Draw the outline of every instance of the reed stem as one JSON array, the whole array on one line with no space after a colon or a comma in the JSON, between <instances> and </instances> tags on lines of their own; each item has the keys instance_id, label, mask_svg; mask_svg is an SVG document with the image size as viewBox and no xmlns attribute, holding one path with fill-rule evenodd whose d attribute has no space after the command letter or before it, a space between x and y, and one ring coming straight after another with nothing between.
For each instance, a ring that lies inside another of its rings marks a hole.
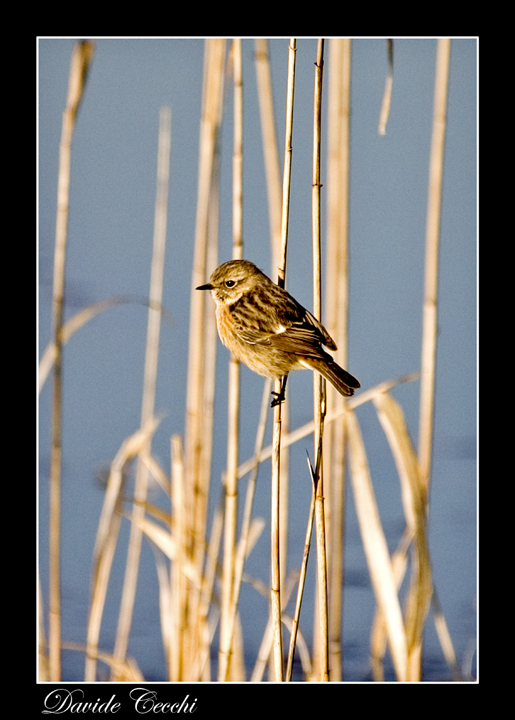
<instances>
[{"instance_id":1,"label":"reed stem","mask_svg":"<svg viewBox=\"0 0 515 720\"><path fill-rule=\"evenodd\" d=\"M233 605L235 574L237 523L238 511L238 479L237 475L239 438L240 368L240 362L231 354L229 362L229 400L227 467L225 478L225 514L224 537L224 558L222 592L222 605L218 678L220 682L228 680L231 667L231 649L233 641L236 609ZM233 187L233 259L241 259L243 246L242 235L242 196L243 118L242 59L241 39L234 39L233 43L234 107Z\"/></svg>"},{"instance_id":2,"label":"reed stem","mask_svg":"<svg viewBox=\"0 0 515 720\"><path fill-rule=\"evenodd\" d=\"M190 532L189 547L190 559L200 576L204 563L207 514L210 479L212 440L214 384L216 356L216 332L213 313L205 311L211 300L206 294L197 292L195 288L206 281L206 276L217 263L219 182L219 134L222 120L225 50L225 39L209 38L205 43L204 74L199 159L197 209L191 295L185 433L185 478ZM191 585L188 597L188 648L184 661L185 679L190 679L190 672L203 644L204 630L198 625L199 590Z\"/></svg>"},{"instance_id":3,"label":"reed stem","mask_svg":"<svg viewBox=\"0 0 515 720\"><path fill-rule=\"evenodd\" d=\"M419 425L419 457L422 485L428 493L430 477L433 435L437 328L438 261L443 170L445 143L447 97L451 40L446 38L437 40L436 72L432 137L430 156L428 200L426 234L426 250L422 345L420 410Z\"/></svg>"},{"instance_id":4,"label":"reed stem","mask_svg":"<svg viewBox=\"0 0 515 720\"><path fill-rule=\"evenodd\" d=\"M52 329L55 352L52 399L49 524L49 675L51 681L59 681L61 673L61 618L60 593L61 500L62 442L62 353L63 342L62 331L64 317L65 281L71 166L71 150L76 118L84 90L88 70L94 51L95 43L91 41L78 41L74 46L71 60L67 101L63 115L59 159L56 230L55 241L52 308Z\"/></svg>"},{"instance_id":5,"label":"reed stem","mask_svg":"<svg viewBox=\"0 0 515 720\"><path fill-rule=\"evenodd\" d=\"M328 660L328 616L325 515L324 508L322 438L323 434L323 418L325 411L325 383L321 375L313 373L314 390L315 450L317 481L316 485L315 514L317 549L317 612L318 616L317 653L319 680L329 681ZM322 89L324 54L324 40L319 38L317 46L317 57L315 65L314 109L313 126L313 165L312 210L313 260L313 312L316 318L321 318L321 248L320 217L320 168Z\"/></svg>"},{"instance_id":6,"label":"reed stem","mask_svg":"<svg viewBox=\"0 0 515 720\"><path fill-rule=\"evenodd\" d=\"M171 108L164 107L160 110L158 143L157 178L153 247L150 284L148 318L141 420L142 427L154 416L158 364L161 315L154 305L162 303L169 188L171 135ZM116 661L123 663L126 658L135 599L142 539L142 532L139 521L143 520L148 489L149 473L147 465L139 458L137 468L131 528L116 640L113 654ZM149 435L147 453L151 454L151 437Z\"/></svg>"},{"instance_id":7,"label":"reed stem","mask_svg":"<svg viewBox=\"0 0 515 720\"><path fill-rule=\"evenodd\" d=\"M332 38L329 42L328 105L327 215L327 245L325 307L324 315L326 328L338 347L335 358L342 367L347 367L349 270L348 236L349 223L350 106L351 56L351 39ZM345 422L343 413L337 422L328 424L326 418L324 453L326 470L325 479L328 561L329 609L329 668L331 681L336 682L342 680L342 644L341 640L343 593L345 491ZM328 417L334 410L342 410L346 401L330 384L326 384L327 406Z\"/></svg>"},{"instance_id":8,"label":"reed stem","mask_svg":"<svg viewBox=\"0 0 515 720\"><path fill-rule=\"evenodd\" d=\"M295 610L291 628L286 675L286 683L291 681L297 636L299 624L301 607L304 590L311 542L311 538L315 513L316 481L316 475L312 468L308 457L308 464L313 484L313 489L305 538L304 549L299 578Z\"/></svg>"},{"instance_id":9,"label":"reed stem","mask_svg":"<svg viewBox=\"0 0 515 720\"><path fill-rule=\"evenodd\" d=\"M281 404L279 403L274 407L273 418L271 501L271 609L273 629L273 652L275 681L283 681L283 662L282 639L280 574L280 456L281 434ZM278 284L283 288L285 284L289 210L292 145L293 114L295 75L296 40L292 38L289 45L286 115L285 148L283 179L280 265L278 269ZM281 393L282 387L282 380L276 380L274 387L275 393Z\"/></svg>"},{"instance_id":10,"label":"reed stem","mask_svg":"<svg viewBox=\"0 0 515 720\"><path fill-rule=\"evenodd\" d=\"M279 161L279 157L275 127L272 86L267 39L255 39L257 83L262 132L262 137L267 183L268 203L273 273L280 265L279 256L281 245L281 183Z\"/></svg>"}]
</instances>

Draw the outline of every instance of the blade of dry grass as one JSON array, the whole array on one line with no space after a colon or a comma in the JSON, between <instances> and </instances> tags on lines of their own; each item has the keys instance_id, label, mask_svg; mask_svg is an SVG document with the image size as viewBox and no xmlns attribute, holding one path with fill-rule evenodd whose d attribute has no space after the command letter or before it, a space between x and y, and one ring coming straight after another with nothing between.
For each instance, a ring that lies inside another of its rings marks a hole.
<instances>
[{"instance_id":1,"label":"blade of dry grass","mask_svg":"<svg viewBox=\"0 0 515 720\"><path fill-rule=\"evenodd\" d=\"M387 637L385 619L383 614L380 608L376 608L376 612L372 625L370 640L370 657L373 676L375 682L384 682L383 661L387 646ZM398 546L391 557L392 569L396 586L398 590L402 583L408 564L408 559L407 554L413 538L413 533L405 529Z\"/></svg>"},{"instance_id":2,"label":"blade of dry grass","mask_svg":"<svg viewBox=\"0 0 515 720\"><path fill-rule=\"evenodd\" d=\"M410 544L414 539L412 578L406 602L406 633L408 645L408 681L421 681L421 660L423 631L428 611L430 606L437 607L433 585L427 534L427 523L428 505L426 491L421 482L418 460L410 438L402 408L387 392L376 396L374 400L380 422L384 429L394 457L401 485L401 490L407 526L401 545L392 559L398 588L407 566L407 552ZM447 630L443 614L439 608L435 616L435 622L445 657L455 678L459 678L459 673L451 640ZM381 643L378 627L375 627L375 648L380 647Z\"/></svg>"},{"instance_id":3,"label":"blade of dry grass","mask_svg":"<svg viewBox=\"0 0 515 720\"><path fill-rule=\"evenodd\" d=\"M131 521L137 523L141 531L171 560L177 561L177 545L172 534L166 529L145 517L130 516ZM202 582L201 578L198 574L195 567L191 562L183 561L179 568L184 575L196 588L200 590Z\"/></svg>"},{"instance_id":4,"label":"blade of dry grass","mask_svg":"<svg viewBox=\"0 0 515 720\"><path fill-rule=\"evenodd\" d=\"M171 644L174 639L172 626L170 622L173 606L170 574L164 556L158 550L154 549L154 555L155 559L159 590L159 604L161 632L165 657L170 659L171 653Z\"/></svg>"},{"instance_id":5,"label":"blade of dry grass","mask_svg":"<svg viewBox=\"0 0 515 720\"><path fill-rule=\"evenodd\" d=\"M64 296L71 167L71 149L76 117L82 99L89 67L94 51L95 43L91 41L78 41L74 46L71 61L67 99L63 115L59 157L56 230L55 241L52 307L52 334L55 351L52 401L49 524L49 673L51 681L59 681L61 672L61 660L60 559L61 527L61 467L62 445L62 332L64 316Z\"/></svg>"},{"instance_id":6,"label":"blade of dry grass","mask_svg":"<svg viewBox=\"0 0 515 720\"><path fill-rule=\"evenodd\" d=\"M127 463L139 453L147 445L148 437L154 433L159 423L158 418L151 418L146 425L124 441L112 463L98 528L94 552L91 588L91 595L87 634L87 652L85 668L85 682L93 682L96 678L96 657L98 650L98 642L105 599L121 520L125 472Z\"/></svg>"},{"instance_id":7,"label":"blade of dry grass","mask_svg":"<svg viewBox=\"0 0 515 720\"><path fill-rule=\"evenodd\" d=\"M134 658L130 657L122 663L116 660L113 655L101 651L97 651L94 656L96 660L100 661L109 666L113 674L120 678L120 682L144 682L144 678ZM79 643L67 642L63 642L62 648L68 650L72 650L87 653L87 648Z\"/></svg>"},{"instance_id":8,"label":"blade of dry grass","mask_svg":"<svg viewBox=\"0 0 515 720\"><path fill-rule=\"evenodd\" d=\"M347 399L347 408L354 409L372 400L378 394L383 393L400 384L413 381L419 378L418 373L411 373L411 374L385 381L351 398ZM281 441L281 447L288 447L308 436L314 432L314 421L311 421L296 429L291 431L287 435L283 435ZM238 476L240 479L253 469L256 463L261 463L269 459L272 455L273 447L270 445L263 449L258 456L254 456L241 464L238 469ZM339 418L346 412L346 408L342 408L326 415L324 421L325 427Z\"/></svg>"},{"instance_id":9,"label":"blade of dry grass","mask_svg":"<svg viewBox=\"0 0 515 720\"><path fill-rule=\"evenodd\" d=\"M423 630L432 595L432 578L426 525L427 509L427 497L420 480L418 460L411 441L401 406L389 394L385 393L377 396L374 400L379 419L384 430L393 454L401 484L402 495L408 531L414 538L414 550L412 556L412 578L406 604L406 632L408 656L407 681L421 681L421 655Z\"/></svg>"},{"instance_id":10,"label":"blade of dry grass","mask_svg":"<svg viewBox=\"0 0 515 720\"><path fill-rule=\"evenodd\" d=\"M283 623L289 631L291 635L294 631L296 634L296 648L298 648L299 656L306 681L313 681L313 668L307 644L299 627L294 628L294 619L283 612L282 619ZM288 681L291 681L291 670L290 675Z\"/></svg>"},{"instance_id":11,"label":"blade of dry grass","mask_svg":"<svg viewBox=\"0 0 515 720\"><path fill-rule=\"evenodd\" d=\"M294 616L291 622L290 635L290 640L286 673L285 678L286 682L290 682L292 675L294 657L298 632L301 607L305 584L306 575L310 549L312 532L315 513L315 504L317 477L312 467L308 456L307 460L313 485L313 489L306 531L303 556L300 572Z\"/></svg>"},{"instance_id":12,"label":"blade of dry grass","mask_svg":"<svg viewBox=\"0 0 515 720\"><path fill-rule=\"evenodd\" d=\"M200 647L192 665L191 678L207 682L211 679L210 674L209 660L211 644L218 621L219 609L215 602L213 610L213 617L209 623L208 618L213 594L215 581L217 577L218 559L223 530L223 510L221 506L214 515L207 552L206 565L202 581L202 586L198 611L198 624L201 630Z\"/></svg>"},{"instance_id":13,"label":"blade of dry grass","mask_svg":"<svg viewBox=\"0 0 515 720\"><path fill-rule=\"evenodd\" d=\"M398 681L405 681L407 677L407 641L388 548L382 527L371 481L367 458L358 422L354 412L348 411L347 422L352 482L355 503L363 545L376 600L384 615L389 645L393 663Z\"/></svg>"},{"instance_id":14,"label":"blade of dry grass","mask_svg":"<svg viewBox=\"0 0 515 720\"><path fill-rule=\"evenodd\" d=\"M62 327L61 334L62 346L65 345L73 334L95 316L103 311L120 304L137 303L149 305L148 299L140 299L126 295L109 298L92 303L79 311L68 320ZM38 373L38 392L41 392L49 373L52 368L55 361L56 353L56 347L52 340L46 347L39 364ZM163 316L169 318L169 315L165 309L159 305L152 304L151 306L162 312Z\"/></svg>"}]
</instances>

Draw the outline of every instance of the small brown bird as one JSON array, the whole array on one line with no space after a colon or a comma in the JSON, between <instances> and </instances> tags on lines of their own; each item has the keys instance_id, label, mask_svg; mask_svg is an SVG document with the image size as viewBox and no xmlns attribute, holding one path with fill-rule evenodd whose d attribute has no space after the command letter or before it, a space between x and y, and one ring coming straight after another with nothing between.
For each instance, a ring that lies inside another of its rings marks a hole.
<instances>
[{"instance_id":1,"label":"small brown bird","mask_svg":"<svg viewBox=\"0 0 515 720\"><path fill-rule=\"evenodd\" d=\"M286 379L290 371L308 368L320 373L344 396L352 396L355 389L360 387L359 381L338 365L321 346L326 345L331 351L337 349L333 340L319 321L286 291L273 282L251 262L244 260L231 260L220 265L211 275L210 282L195 288L199 290L209 290L216 304L216 316L219 337L225 346L241 361L258 374L275 379L284 378L281 394L271 404L276 405L283 400Z\"/></svg>"}]
</instances>

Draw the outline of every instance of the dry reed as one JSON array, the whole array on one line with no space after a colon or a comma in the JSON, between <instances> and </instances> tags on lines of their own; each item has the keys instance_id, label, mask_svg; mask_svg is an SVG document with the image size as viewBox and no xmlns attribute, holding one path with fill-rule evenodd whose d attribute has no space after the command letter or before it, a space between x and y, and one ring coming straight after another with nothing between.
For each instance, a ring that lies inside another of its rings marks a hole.
<instances>
[{"instance_id":1,"label":"dry reed","mask_svg":"<svg viewBox=\"0 0 515 720\"><path fill-rule=\"evenodd\" d=\"M270 581L273 640L274 680L283 681L283 652L282 645L280 548L280 457L281 435L281 403L274 406L273 417L273 441L271 491L271 576ZM293 115L295 78L296 40L292 38L289 45L286 114L281 225L281 250L278 271L278 284L284 288L285 282L288 235L290 188L292 149ZM280 394L282 389L282 380L275 380L274 393Z\"/></svg>"},{"instance_id":2,"label":"dry reed","mask_svg":"<svg viewBox=\"0 0 515 720\"><path fill-rule=\"evenodd\" d=\"M301 607L305 584L307 570L307 566L311 544L311 538L315 513L315 500L317 489L317 474L313 469L308 457L308 464L313 485L313 489L306 532L303 556L299 575L298 588L295 609L290 631L290 639L286 672L285 677L287 682L291 681L293 668L293 664L298 632ZM310 666L308 677L312 676L312 670Z\"/></svg>"},{"instance_id":3,"label":"dry reed","mask_svg":"<svg viewBox=\"0 0 515 720\"><path fill-rule=\"evenodd\" d=\"M154 228L153 249L149 296L150 305L148 315L147 338L145 359L141 421L142 428L154 416L159 349L160 325L161 315L151 304L161 304L162 298L167 224L171 137L171 109L166 107L160 110L157 167L157 183ZM137 470L135 488L135 501L133 505L133 519L128 548L125 577L122 595L114 653L115 659L121 663L125 662L131 627L141 551L142 533L139 523L145 517L144 505L147 495L149 479L149 472L146 464L139 460ZM149 435L147 453L151 453L151 437Z\"/></svg>"},{"instance_id":4,"label":"dry reed","mask_svg":"<svg viewBox=\"0 0 515 720\"><path fill-rule=\"evenodd\" d=\"M93 563L90 605L87 634L87 648L85 668L85 681L90 682L96 680L96 659L98 652L98 643L105 600L122 514L124 490L128 462L148 447L149 437L153 434L158 424L157 418L151 417L143 427L123 442L112 463L105 493L104 502L99 522L93 558Z\"/></svg>"},{"instance_id":5,"label":"dry reed","mask_svg":"<svg viewBox=\"0 0 515 720\"><path fill-rule=\"evenodd\" d=\"M255 53L257 84L260 113L267 190L271 251L271 274L273 278L282 265L281 260L282 232L281 228L282 218L282 197L280 164L275 125L275 118L268 41L264 39L255 39ZM280 582L284 582L285 570L287 566L289 506L289 452L281 446L280 468L280 484L279 513L281 520L279 528ZM289 431L289 403L287 395L281 407L281 437ZM270 397L270 384L266 381L263 390L264 394L263 403ZM271 664L270 673L273 677L274 670Z\"/></svg>"},{"instance_id":6,"label":"dry reed","mask_svg":"<svg viewBox=\"0 0 515 720\"><path fill-rule=\"evenodd\" d=\"M197 211L191 295L185 434L185 474L188 527L188 552L200 575L204 564L207 512L210 478L216 339L213 314L207 311L207 303L212 300L194 289L206 281L206 276L216 264L218 196L217 184L219 161L218 137L221 126L225 52L225 39L208 39L205 46L204 79L200 136ZM197 588L191 587L187 594L187 626L183 639L183 679L189 679L197 657L203 644L204 630L198 623L198 609L201 599Z\"/></svg>"},{"instance_id":7,"label":"dry reed","mask_svg":"<svg viewBox=\"0 0 515 720\"><path fill-rule=\"evenodd\" d=\"M317 596L316 611L319 620L315 626L315 651L317 680L329 681L327 574L326 543L322 442L323 436L323 416L325 412L325 382L321 375L315 372L313 376L314 398L314 418L315 426L314 441L316 484L315 509L315 519L317 550ZM322 89L324 54L324 39L319 39L317 45L317 53L315 65L315 76L313 122L313 167L312 190L312 236L313 258L313 314L320 319L322 315L321 307L322 293L320 207L320 172Z\"/></svg>"},{"instance_id":8,"label":"dry reed","mask_svg":"<svg viewBox=\"0 0 515 720\"><path fill-rule=\"evenodd\" d=\"M328 87L327 178L327 214L325 320L328 331L338 347L335 358L342 367L347 367L348 287L348 220L349 198L350 117L351 39L332 38L329 42ZM328 424L326 419L324 454L326 485L325 490L328 545L329 623L329 668L331 681L341 681L342 652L341 645L343 572L344 560L345 473L345 417L342 412L338 421ZM342 410L346 400L331 386L326 384L327 417L335 410Z\"/></svg>"},{"instance_id":9,"label":"dry reed","mask_svg":"<svg viewBox=\"0 0 515 720\"><path fill-rule=\"evenodd\" d=\"M437 323L438 264L443 163L445 144L446 116L450 52L451 40L446 38L437 40L436 73L432 136L430 156L426 236L426 250L423 317L419 433L419 458L422 484L428 491L431 464L434 405Z\"/></svg>"},{"instance_id":10,"label":"dry reed","mask_svg":"<svg viewBox=\"0 0 515 720\"><path fill-rule=\"evenodd\" d=\"M238 360L231 355L229 362L228 430L227 455L227 466L224 483L225 493L224 534L224 549L218 680L224 681L228 680L231 669L231 679L241 679L241 668L231 661L231 650L237 611L237 607L233 601L235 589L234 585L235 579L236 545L238 510L238 479L237 475L239 442L240 376L240 365ZM233 259L241 259L243 254L242 224L243 162L243 100L241 39L235 39L232 45L232 50L234 81L234 130L233 155Z\"/></svg>"},{"instance_id":11,"label":"dry reed","mask_svg":"<svg viewBox=\"0 0 515 720\"><path fill-rule=\"evenodd\" d=\"M53 345L55 350L52 403L52 430L50 472L49 570L49 676L51 681L59 681L61 673L61 614L60 591L61 469L62 445L62 332L64 317L65 274L69 207L71 163L71 150L76 118L82 98L90 63L93 55L95 44L89 40L75 43L71 61L67 99L62 121L62 129L60 145L57 199L57 205L52 306L52 325Z\"/></svg>"}]
</instances>

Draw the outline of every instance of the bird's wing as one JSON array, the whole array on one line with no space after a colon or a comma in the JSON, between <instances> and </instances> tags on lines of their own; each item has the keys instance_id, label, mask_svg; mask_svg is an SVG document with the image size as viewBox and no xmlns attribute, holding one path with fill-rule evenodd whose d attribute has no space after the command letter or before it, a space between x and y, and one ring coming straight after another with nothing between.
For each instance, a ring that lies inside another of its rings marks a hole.
<instances>
[{"instance_id":1,"label":"bird's wing","mask_svg":"<svg viewBox=\"0 0 515 720\"><path fill-rule=\"evenodd\" d=\"M236 331L241 340L252 344L267 345L282 351L317 358L325 358L326 354L320 345L325 344L334 349L334 344L329 336L321 332L318 326L306 321L295 321L287 325L279 324L275 332L265 332L255 329L237 327ZM331 340L332 346L328 344L327 339Z\"/></svg>"},{"instance_id":2,"label":"bird's wing","mask_svg":"<svg viewBox=\"0 0 515 720\"><path fill-rule=\"evenodd\" d=\"M266 324L257 322L251 325L241 323L235 325L234 330L242 341L254 344L269 345L285 352L325 359L326 355L321 346L325 345L332 350L337 350L336 345L321 323L288 293L281 289L277 288L276 302L270 303L269 311Z\"/></svg>"}]
</instances>

